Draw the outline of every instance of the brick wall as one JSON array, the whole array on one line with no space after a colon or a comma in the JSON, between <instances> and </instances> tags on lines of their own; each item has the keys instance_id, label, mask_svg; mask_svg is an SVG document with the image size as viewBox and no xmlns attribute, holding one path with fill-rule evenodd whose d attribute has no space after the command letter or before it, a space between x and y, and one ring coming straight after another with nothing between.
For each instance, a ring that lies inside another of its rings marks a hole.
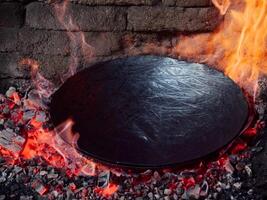
<instances>
[{"instance_id":1,"label":"brick wall","mask_svg":"<svg viewBox=\"0 0 267 200\"><path fill-rule=\"evenodd\" d=\"M156 54L172 56L172 47L176 45L179 40L179 34L183 33L192 34L200 32L206 32L214 30L221 20L218 11L214 8L209 0L72 0L69 11L80 30L84 32L86 40L90 45L94 47L94 55L90 60L93 62L110 59L123 56L141 54ZM12 84L28 84L29 74L17 66L20 58L33 58L37 60L41 63L41 71L48 78L58 84L59 76L66 70L71 53L70 41L66 33L66 28L60 24L54 16L54 11L51 4L45 1L19 0L2 1L0 3L0 77L1 91ZM85 67L90 65L81 61L80 66ZM69 31L77 32L76 27Z\"/></svg>"}]
</instances>

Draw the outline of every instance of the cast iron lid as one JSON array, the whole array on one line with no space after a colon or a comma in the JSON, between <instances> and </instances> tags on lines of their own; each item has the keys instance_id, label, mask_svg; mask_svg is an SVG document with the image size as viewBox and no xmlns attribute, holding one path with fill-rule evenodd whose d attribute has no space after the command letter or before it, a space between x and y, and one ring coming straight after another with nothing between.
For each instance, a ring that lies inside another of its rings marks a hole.
<instances>
[{"instance_id":1,"label":"cast iron lid","mask_svg":"<svg viewBox=\"0 0 267 200\"><path fill-rule=\"evenodd\" d=\"M201 64L184 62L166 57L148 56L136 56L99 63L78 73L66 81L58 91L52 96L51 107L51 116L53 122L56 126L70 117L75 121L74 131L79 133L78 147L80 151L98 160L123 166L146 167L157 167L185 163L200 158L216 151L226 145L238 135L246 123L248 112L248 105L240 89L235 83L220 72Z\"/></svg>"}]
</instances>

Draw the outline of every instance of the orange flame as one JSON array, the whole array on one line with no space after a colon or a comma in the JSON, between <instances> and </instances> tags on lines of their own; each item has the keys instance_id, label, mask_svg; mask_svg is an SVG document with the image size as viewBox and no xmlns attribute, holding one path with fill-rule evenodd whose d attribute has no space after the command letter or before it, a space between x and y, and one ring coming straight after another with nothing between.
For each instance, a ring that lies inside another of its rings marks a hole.
<instances>
[{"instance_id":1,"label":"orange flame","mask_svg":"<svg viewBox=\"0 0 267 200\"><path fill-rule=\"evenodd\" d=\"M87 175L91 176L95 175L96 165L93 161L91 161L84 157L77 151L75 147L78 136L77 134L73 134L72 131L73 121L68 120L59 126L53 131L49 131L42 128L42 123L35 121L37 120L31 119L30 124L34 127L34 131L29 131L27 137L27 141L21 155L28 159L38 156L42 157L54 166L59 167L67 167L71 170L71 174L80 175Z\"/></svg>"},{"instance_id":2,"label":"orange flame","mask_svg":"<svg viewBox=\"0 0 267 200\"><path fill-rule=\"evenodd\" d=\"M27 141L21 155L28 159L38 156L43 158L53 165L58 167L62 167L66 166L72 170L70 174L83 175L87 175L91 176L95 175L96 164L83 156L77 152L76 147L79 136L79 134L73 134L72 132L73 120L68 120L56 128L52 131L44 130L42 122L38 122L34 117L29 123L35 130L27 132ZM86 59L90 58L92 54L92 48L86 41L84 33L80 31L78 26L74 24L70 13L68 13L68 0L63 0L54 4L55 14L62 26L68 31L67 33L70 39L71 55L69 70L65 77L63 77L63 81L70 76L75 74L76 72L80 54ZM32 59L24 59L20 61L20 65L28 65L31 69L31 77L36 91L38 95L37 99L31 100L25 100L25 104L38 110L38 109L42 108L43 100L49 99L49 98L53 93L56 88L51 82L43 77L39 72L39 63ZM102 168L99 164L98 168Z\"/></svg>"},{"instance_id":3,"label":"orange flame","mask_svg":"<svg viewBox=\"0 0 267 200\"><path fill-rule=\"evenodd\" d=\"M261 75L267 73L267 62L265 62L267 46L266 40L267 32L267 0L233 0L230 2L226 0L223 1L213 0L214 5L220 10L221 14L226 13L224 21L222 23L214 33L205 34L201 34L193 36L183 36L181 40L175 49L178 55L184 58L195 60L212 65L218 66L222 70L239 85L255 96L258 87L258 80Z\"/></svg>"},{"instance_id":4,"label":"orange flame","mask_svg":"<svg viewBox=\"0 0 267 200\"><path fill-rule=\"evenodd\" d=\"M55 89L55 87L53 83L48 80L43 76L39 73L39 64L36 60L25 58L20 61L19 65L23 66L24 65L29 66L31 69L31 78L35 88L40 98L48 99L53 93Z\"/></svg>"},{"instance_id":5,"label":"orange flame","mask_svg":"<svg viewBox=\"0 0 267 200\"><path fill-rule=\"evenodd\" d=\"M229 7L231 2L229 1L231 0L212 0L213 4L218 8L221 14L221 15L225 15Z\"/></svg>"},{"instance_id":6,"label":"orange flame","mask_svg":"<svg viewBox=\"0 0 267 200\"><path fill-rule=\"evenodd\" d=\"M117 192L118 188L118 185L117 185L113 183L109 183L107 187L103 188L96 188L95 191L101 195L105 197L108 197L112 195L116 192Z\"/></svg>"}]
</instances>

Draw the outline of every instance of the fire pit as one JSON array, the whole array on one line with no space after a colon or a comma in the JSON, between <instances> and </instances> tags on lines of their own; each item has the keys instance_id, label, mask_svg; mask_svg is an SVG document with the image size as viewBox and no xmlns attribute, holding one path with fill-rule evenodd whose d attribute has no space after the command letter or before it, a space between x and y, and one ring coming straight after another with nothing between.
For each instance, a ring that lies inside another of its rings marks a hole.
<instances>
[{"instance_id":1,"label":"fire pit","mask_svg":"<svg viewBox=\"0 0 267 200\"><path fill-rule=\"evenodd\" d=\"M0 163L0 199L88 199L99 200L188 199L219 199L258 200L267 199L266 114L267 108L266 21L267 0L207 0L189 1L167 0L143 0L139 1L127 0L9 0L0 2ZM157 55L162 57L141 55ZM178 60L192 61L192 63Z\"/></svg>"},{"instance_id":2,"label":"fire pit","mask_svg":"<svg viewBox=\"0 0 267 200\"><path fill-rule=\"evenodd\" d=\"M201 64L190 63L165 57L146 56L119 59L97 64L79 73L67 80L61 88L53 95L51 105L51 116L56 126L70 118L75 121L74 131L79 133L78 149L91 157L104 162L125 166L144 167L159 167L187 163L215 152L231 142L242 130L247 120L248 112L248 107L246 100L238 86L220 72Z\"/></svg>"}]
</instances>

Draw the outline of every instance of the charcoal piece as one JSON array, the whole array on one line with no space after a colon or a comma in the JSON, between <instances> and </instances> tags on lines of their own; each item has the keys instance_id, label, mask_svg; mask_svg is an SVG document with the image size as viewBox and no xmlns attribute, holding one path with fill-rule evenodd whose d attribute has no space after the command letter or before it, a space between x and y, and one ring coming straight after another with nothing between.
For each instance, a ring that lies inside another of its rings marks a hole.
<instances>
[{"instance_id":1,"label":"charcoal piece","mask_svg":"<svg viewBox=\"0 0 267 200\"><path fill-rule=\"evenodd\" d=\"M110 171L104 171L98 175L98 177L97 186L101 188L104 188L108 186L110 179Z\"/></svg>"},{"instance_id":2,"label":"charcoal piece","mask_svg":"<svg viewBox=\"0 0 267 200\"><path fill-rule=\"evenodd\" d=\"M104 162L125 166L142 167L158 167L186 163L203 157L215 152L225 146L239 134L247 121L248 111L248 104L239 87L231 80L218 71L202 64L190 63L165 57L149 56L137 56L100 63L82 71L67 80L62 86L52 97L50 108L53 124L57 125L70 117L75 121L74 131L80 133L78 144L79 150L87 155Z\"/></svg>"},{"instance_id":3,"label":"charcoal piece","mask_svg":"<svg viewBox=\"0 0 267 200\"><path fill-rule=\"evenodd\" d=\"M18 135L12 130L8 128L1 131L0 132L0 145L6 149L7 150L12 152L13 154L18 155L23 148L25 141L26 140L22 137Z\"/></svg>"}]
</instances>

